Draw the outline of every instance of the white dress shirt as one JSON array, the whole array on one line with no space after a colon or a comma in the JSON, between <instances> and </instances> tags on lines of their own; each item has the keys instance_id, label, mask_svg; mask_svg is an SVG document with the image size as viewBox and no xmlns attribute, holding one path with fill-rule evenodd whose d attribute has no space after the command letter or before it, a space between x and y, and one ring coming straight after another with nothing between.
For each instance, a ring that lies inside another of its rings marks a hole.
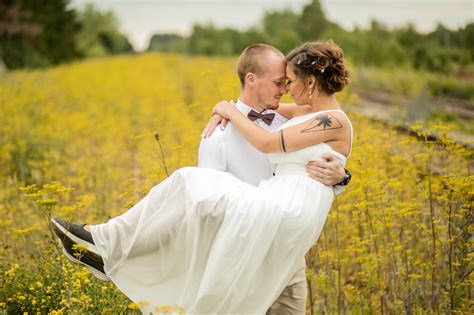
<instances>
[{"instance_id":1,"label":"white dress shirt","mask_svg":"<svg viewBox=\"0 0 474 315\"><path fill-rule=\"evenodd\" d=\"M198 166L205 168L228 172L245 182L256 186L263 180L272 177L276 166L269 162L267 155L254 148L235 128L230 121L223 131L219 127L207 138L202 139L199 147ZM275 132L282 125L288 120L279 114L271 110L267 110L263 113L275 113L275 118L269 126L260 119L255 120L254 123L271 132ZM246 116L253 109L244 103L239 99L236 106L239 111ZM345 186L339 186L332 189L337 196L344 190Z\"/></svg>"},{"instance_id":2,"label":"white dress shirt","mask_svg":"<svg viewBox=\"0 0 474 315\"><path fill-rule=\"evenodd\" d=\"M274 171L274 165L270 163L266 154L262 153L253 147L238 131L230 121L224 130L218 128L207 138L202 139L199 149L198 164L199 167L208 168L228 172L247 183L257 186L259 182L272 176ZM264 113L275 113L275 118L269 126L260 119L255 120L254 123L271 132L275 132L288 119L273 111L268 110ZM236 104L237 109L246 116L252 109L240 100Z\"/></svg>"}]
</instances>

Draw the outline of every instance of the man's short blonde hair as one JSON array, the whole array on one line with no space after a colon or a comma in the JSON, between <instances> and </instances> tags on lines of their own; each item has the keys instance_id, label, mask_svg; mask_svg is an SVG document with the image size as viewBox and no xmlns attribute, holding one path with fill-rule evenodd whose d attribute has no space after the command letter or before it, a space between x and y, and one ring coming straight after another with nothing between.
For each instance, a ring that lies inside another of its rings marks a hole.
<instances>
[{"instance_id":1,"label":"man's short blonde hair","mask_svg":"<svg viewBox=\"0 0 474 315\"><path fill-rule=\"evenodd\" d=\"M284 59L284 56L279 50L272 46L265 44L254 44L245 48L239 57L237 64L237 71L241 84L242 89L245 85L245 76L249 73L253 73L259 76L265 73L267 65L265 61L265 57L272 53L279 55Z\"/></svg>"}]
</instances>

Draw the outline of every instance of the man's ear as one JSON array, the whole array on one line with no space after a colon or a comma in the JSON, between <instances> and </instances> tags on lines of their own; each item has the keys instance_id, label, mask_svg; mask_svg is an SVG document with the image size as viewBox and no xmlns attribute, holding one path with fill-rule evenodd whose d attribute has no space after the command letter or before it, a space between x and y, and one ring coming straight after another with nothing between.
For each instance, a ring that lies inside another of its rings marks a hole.
<instances>
[{"instance_id":1,"label":"man's ear","mask_svg":"<svg viewBox=\"0 0 474 315\"><path fill-rule=\"evenodd\" d=\"M255 85L256 79L256 75L253 73L250 72L246 74L245 79L246 81L246 85L253 86Z\"/></svg>"}]
</instances>

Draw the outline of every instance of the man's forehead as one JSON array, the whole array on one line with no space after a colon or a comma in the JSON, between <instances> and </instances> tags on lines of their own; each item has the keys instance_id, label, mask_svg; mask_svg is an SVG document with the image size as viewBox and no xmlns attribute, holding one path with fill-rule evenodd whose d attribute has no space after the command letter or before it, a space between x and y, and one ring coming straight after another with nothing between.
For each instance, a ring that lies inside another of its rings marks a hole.
<instances>
[{"instance_id":1,"label":"man's forehead","mask_svg":"<svg viewBox=\"0 0 474 315\"><path fill-rule=\"evenodd\" d=\"M264 76L273 80L278 80L285 79L286 77L286 71L280 69L272 68L268 69L264 72Z\"/></svg>"},{"instance_id":2,"label":"man's forehead","mask_svg":"<svg viewBox=\"0 0 474 315\"><path fill-rule=\"evenodd\" d=\"M273 80L278 80L285 79L286 77L286 69L284 68L275 67L271 68L270 66L265 72L265 76L266 74L267 78L271 78Z\"/></svg>"},{"instance_id":3,"label":"man's forehead","mask_svg":"<svg viewBox=\"0 0 474 315\"><path fill-rule=\"evenodd\" d=\"M272 51L269 51L261 56L262 61L265 62L275 64L284 64L286 67L286 60L284 57L284 56L278 54Z\"/></svg>"},{"instance_id":4,"label":"man's forehead","mask_svg":"<svg viewBox=\"0 0 474 315\"><path fill-rule=\"evenodd\" d=\"M286 78L286 73L281 75L275 76L273 76L272 80L277 81L285 80L287 77Z\"/></svg>"},{"instance_id":5,"label":"man's forehead","mask_svg":"<svg viewBox=\"0 0 474 315\"><path fill-rule=\"evenodd\" d=\"M264 72L269 74L272 76L279 76L283 75L284 76L286 72L286 61L283 59L265 59L267 60L262 60L263 64L262 67Z\"/></svg>"}]
</instances>

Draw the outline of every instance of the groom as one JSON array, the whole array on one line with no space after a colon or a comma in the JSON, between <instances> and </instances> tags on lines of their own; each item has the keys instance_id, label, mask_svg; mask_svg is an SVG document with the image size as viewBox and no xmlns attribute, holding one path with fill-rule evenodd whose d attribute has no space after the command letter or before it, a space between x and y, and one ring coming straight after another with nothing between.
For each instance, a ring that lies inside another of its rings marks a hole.
<instances>
[{"instance_id":1,"label":"groom","mask_svg":"<svg viewBox=\"0 0 474 315\"><path fill-rule=\"evenodd\" d=\"M237 63L237 71L241 84L241 92L236 106L239 110L256 124L269 131L275 131L288 120L273 110L278 108L282 96L287 93L286 81L286 61L282 53L274 47L263 44L247 46L241 54ZM274 170L266 155L253 148L237 130L230 124L224 128L218 128L209 136L203 135L199 149L198 166L231 173L243 181L257 186L259 182L272 176ZM281 314L305 314L307 293L305 269L305 259L301 256L301 265L290 280L287 286L267 312L272 315ZM327 161L315 161L308 163L307 170L309 175L327 185L334 185L342 182L346 175L344 168L337 162L335 157L331 155L326 155ZM344 185L339 184L334 188L336 193L340 193Z\"/></svg>"}]
</instances>

